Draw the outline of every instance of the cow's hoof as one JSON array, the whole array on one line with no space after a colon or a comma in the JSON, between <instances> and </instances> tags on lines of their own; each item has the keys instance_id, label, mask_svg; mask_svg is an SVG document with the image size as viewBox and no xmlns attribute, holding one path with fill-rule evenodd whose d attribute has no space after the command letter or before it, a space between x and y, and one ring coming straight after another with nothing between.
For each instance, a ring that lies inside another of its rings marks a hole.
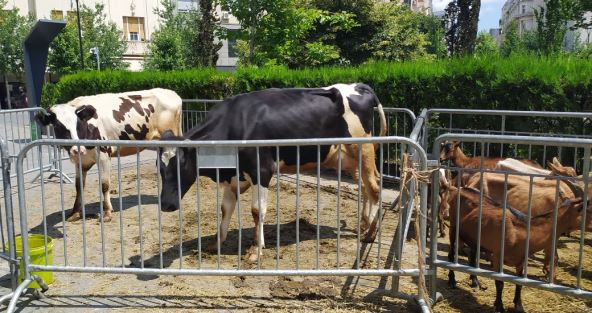
<instances>
[{"instance_id":1,"label":"cow's hoof","mask_svg":"<svg viewBox=\"0 0 592 313\"><path fill-rule=\"evenodd\" d=\"M66 221L70 222L74 222L80 220L81 218L81 213L79 212L72 212L66 219Z\"/></svg>"},{"instance_id":2,"label":"cow's hoof","mask_svg":"<svg viewBox=\"0 0 592 313\"><path fill-rule=\"evenodd\" d=\"M258 247L256 246L251 246L247 252L246 257L246 261L250 263L255 263L258 261L259 257L262 253L258 253Z\"/></svg>"},{"instance_id":3,"label":"cow's hoof","mask_svg":"<svg viewBox=\"0 0 592 313\"><path fill-rule=\"evenodd\" d=\"M212 254L216 254L218 251L218 247L217 242L215 242L210 244L205 247L205 252Z\"/></svg>"},{"instance_id":4,"label":"cow's hoof","mask_svg":"<svg viewBox=\"0 0 592 313\"><path fill-rule=\"evenodd\" d=\"M112 219L112 215L110 214L104 214L104 215L101 219L100 217L99 224L102 220L102 222L110 222Z\"/></svg>"},{"instance_id":5,"label":"cow's hoof","mask_svg":"<svg viewBox=\"0 0 592 313\"><path fill-rule=\"evenodd\" d=\"M375 240L376 236L376 232L375 231L373 232L367 232L361 239L362 242L367 243L373 243Z\"/></svg>"}]
</instances>

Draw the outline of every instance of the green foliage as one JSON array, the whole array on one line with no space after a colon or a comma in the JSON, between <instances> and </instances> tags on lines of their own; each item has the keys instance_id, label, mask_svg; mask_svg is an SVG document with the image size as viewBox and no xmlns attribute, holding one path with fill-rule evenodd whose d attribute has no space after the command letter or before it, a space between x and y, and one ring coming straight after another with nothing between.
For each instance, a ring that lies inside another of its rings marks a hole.
<instances>
[{"instance_id":1,"label":"green foliage","mask_svg":"<svg viewBox=\"0 0 592 313\"><path fill-rule=\"evenodd\" d=\"M88 53L89 49L93 47L98 47L100 54L101 69L122 69L127 67L127 63L122 60L122 56L127 48L127 42L122 40L122 36L115 23L108 21L105 13L103 4L97 3L94 8L83 5L80 10L82 37L83 35L83 53L85 70L93 70L97 68L96 57ZM50 45L50 52L48 58L48 65L50 72L54 73L63 74L72 73L80 69L79 58L79 50L78 31L76 23L68 23L65 28Z\"/></svg>"},{"instance_id":2,"label":"green foliage","mask_svg":"<svg viewBox=\"0 0 592 313\"><path fill-rule=\"evenodd\" d=\"M407 7L393 2L379 3L374 6L374 10L372 17L375 24L378 25L378 31L366 45L374 58L388 60L397 61L434 58L426 51L429 44L427 34L422 32L419 28L422 18L422 14L413 12Z\"/></svg>"},{"instance_id":3,"label":"green foliage","mask_svg":"<svg viewBox=\"0 0 592 313\"><path fill-rule=\"evenodd\" d=\"M16 7L4 10L7 5L7 0L0 0L0 30L0 73L11 73L19 75L23 73L24 69L23 50L22 45L25 37L28 33L32 25L32 18L19 15L19 11Z\"/></svg>"},{"instance_id":4,"label":"green foliage","mask_svg":"<svg viewBox=\"0 0 592 313\"><path fill-rule=\"evenodd\" d=\"M444 19L446 31L446 41L448 49L450 55L454 56L459 55L468 55L473 53L475 48L479 13L481 4L481 0L452 0L447 6L445 10L446 13Z\"/></svg>"},{"instance_id":5,"label":"green foliage","mask_svg":"<svg viewBox=\"0 0 592 313\"><path fill-rule=\"evenodd\" d=\"M499 54L499 49L498 45L493 37L489 33L485 32L480 32L477 37L476 41L475 52L476 55L485 56L493 56Z\"/></svg>"},{"instance_id":6,"label":"green foliage","mask_svg":"<svg viewBox=\"0 0 592 313\"><path fill-rule=\"evenodd\" d=\"M347 31L358 24L353 20L353 14L343 12L332 13L307 6L297 6L294 0L282 1L283 6L262 12L259 19L253 29L244 29L238 36L243 39L237 45L240 65L258 66L282 64L292 68L336 64L340 59L340 48L334 44L336 33ZM244 3L237 1L233 3L235 7Z\"/></svg>"},{"instance_id":7,"label":"green foliage","mask_svg":"<svg viewBox=\"0 0 592 313\"><path fill-rule=\"evenodd\" d=\"M194 67L215 67L218 57L217 51L222 47L222 42L214 43L215 34L222 32L218 24L218 20L215 15L215 1L209 0L199 0L199 9L200 17L196 26L198 30L197 36L190 39L191 45L192 55L194 58L190 59L190 64Z\"/></svg>"},{"instance_id":8,"label":"green foliage","mask_svg":"<svg viewBox=\"0 0 592 313\"><path fill-rule=\"evenodd\" d=\"M545 0L545 7L535 11L535 15L537 23L537 28L536 32L539 45L543 54L551 54L559 52L561 49L565 35L568 29L566 24L570 15L569 13L573 0Z\"/></svg>"},{"instance_id":9,"label":"green foliage","mask_svg":"<svg viewBox=\"0 0 592 313\"><path fill-rule=\"evenodd\" d=\"M539 57L528 55L514 55L507 58L458 58L429 62L401 62L395 63L375 62L355 67L321 67L313 69L291 70L280 67L269 67L257 69L240 69L235 73L218 72L214 70L199 70L172 72L125 72L119 71L85 72L63 77L56 85L44 90L44 102L44 106L70 100L77 96L109 92L117 92L158 87L169 88L176 91L184 98L209 98L218 99L241 93L273 87L311 87L326 86L337 83L363 82L372 86L385 106L410 108L416 112L423 108L455 108L572 111L583 111L592 109L592 61L575 58Z\"/></svg>"},{"instance_id":10,"label":"green foliage","mask_svg":"<svg viewBox=\"0 0 592 313\"><path fill-rule=\"evenodd\" d=\"M342 0L338 1L330 0L310 0L305 1L310 7L336 14L346 12L353 15L353 18L357 25L346 31L342 31L336 32L332 44L336 45L341 52L341 62L348 64L360 64L366 61L370 58L371 53L368 49L367 45L361 45L369 40L370 34L376 33L378 25L376 25L375 20L372 16L374 9L374 5L378 2L375 0ZM325 30L320 29L321 32Z\"/></svg>"}]
</instances>

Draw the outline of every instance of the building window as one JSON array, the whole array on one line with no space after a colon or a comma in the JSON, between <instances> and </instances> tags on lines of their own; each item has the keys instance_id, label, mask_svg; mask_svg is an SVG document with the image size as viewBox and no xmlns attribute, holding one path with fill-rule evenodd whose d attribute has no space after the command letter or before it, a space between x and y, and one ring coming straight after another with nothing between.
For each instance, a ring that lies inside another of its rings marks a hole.
<instances>
[{"instance_id":1,"label":"building window","mask_svg":"<svg viewBox=\"0 0 592 313\"><path fill-rule=\"evenodd\" d=\"M63 12L64 11L58 10L51 10L50 14L50 18L53 20L62 20L64 19Z\"/></svg>"},{"instance_id":2,"label":"building window","mask_svg":"<svg viewBox=\"0 0 592 313\"><path fill-rule=\"evenodd\" d=\"M177 0L177 7L178 11L183 12L195 10L197 10L198 6L196 0Z\"/></svg>"},{"instance_id":3,"label":"building window","mask_svg":"<svg viewBox=\"0 0 592 313\"><path fill-rule=\"evenodd\" d=\"M129 17L123 16L123 22L124 34L127 40L132 41L145 41L144 24L144 17Z\"/></svg>"},{"instance_id":4,"label":"building window","mask_svg":"<svg viewBox=\"0 0 592 313\"><path fill-rule=\"evenodd\" d=\"M228 56L229 58L233 58L238 57L237 50L237 40L238 30L229 30L228 41L227 39L228 45Z\"/></svg>"},{"instance_id":5,"label":"building window","mask_svg":"<svg viewBox=\"0 0 592 313\"><path fill-rule=\"evenodd\" d=\"M521 12L522 14L526 14L526 5L523 4L521 7Z\"/></svg>"},{"instance_id":6,"label":"building window","mask_svg":"<svg viewBox=\"0 0 592 313\"><path fill-rule=\"evenodd\" d=\"M67 11L67 21L71 23L76 23L77 21L77 15L76 11Z\"/></svg>"}]
</instances>

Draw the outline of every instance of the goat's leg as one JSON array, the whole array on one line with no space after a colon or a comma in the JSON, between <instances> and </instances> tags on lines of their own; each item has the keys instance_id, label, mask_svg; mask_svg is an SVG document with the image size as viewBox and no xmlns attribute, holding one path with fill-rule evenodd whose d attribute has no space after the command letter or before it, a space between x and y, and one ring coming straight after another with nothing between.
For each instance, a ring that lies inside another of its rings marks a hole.
<instances>
[{"instance_id":1,"label":"goat's leg","mask_svg":"<svg viewBox=\"0 0 592 313\"><path fill-rule=\"evenodd\" d=\"M449 230L449 246L448 259L449 263L454 261L455 247L455 227L451 222L451 226ZM448 278L448 284L450 288L456 288L456 284L455 275L454 271L450 270L449 269Z\"/></svg>"},{"instance_id":2,"label":"goat's leg","mask_svg":"<svg viewBox=\"0 0 592 313\"><path fill-rule=\"evenodd\" d=\"M521 292L522 286L516 283L515 287L515 291L514 298L513 303L514 301L515 312L524 312L521 299ZM517 276L522 276L523 272L523 265L519 265L516 269Z\"/></svg>"},{"instance_id":3,"label":"goat's leg","mask_svg":"<svg viewBox=\"0 0 592 313\"><path fill-rule=\"evenodd\" d=\"M481 285L479 280L476 275L472 274L470 276L470 287L475 289L478 288L481 290L486 290L487 288ZM477 251L476 250L471 248L469 255L469 265L472 267L476 267L477 264L476 259L476 255Z\"/></svg>"},{"instance_id":4,"label":"goat's leg","mask_svg":"<svg viewBox=\"0 0 592 313\"><path fill-rule=\"evenodd\" d=\"M495 280L496 292L496 297L494 305L495 307L495 312L504 312L502 296L504 284L503 281L501 281Z\"/></svg>"}]
</instances>

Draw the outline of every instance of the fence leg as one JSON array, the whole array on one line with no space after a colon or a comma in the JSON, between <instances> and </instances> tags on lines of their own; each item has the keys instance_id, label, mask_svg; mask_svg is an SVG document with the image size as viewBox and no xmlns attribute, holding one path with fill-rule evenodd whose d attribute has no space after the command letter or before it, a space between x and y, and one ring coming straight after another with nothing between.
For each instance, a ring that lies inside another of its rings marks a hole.
<instances>
[{"instance_id":1,"label":"fence leg","mask_svg":"<svg viewBox=\"0 0 592 313\"><path fill-rule=\"evenodd\" d=\"M16 305L17 302L20 297L26 289L26 287L34 280L31 278L29 279L25 279L17 288L12 294L12 297L6 312L10 313L14 312Z\"/></svg>"}]
</instances>

